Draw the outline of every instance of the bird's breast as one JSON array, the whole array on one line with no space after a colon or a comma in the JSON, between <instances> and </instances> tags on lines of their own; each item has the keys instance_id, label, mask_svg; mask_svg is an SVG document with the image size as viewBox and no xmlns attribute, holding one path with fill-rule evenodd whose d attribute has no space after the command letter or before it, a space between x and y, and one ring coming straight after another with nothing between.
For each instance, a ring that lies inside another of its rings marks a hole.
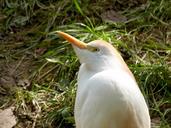
<instances>
[{"instance_id":1,"label":"bird's breast","mask_svg":"<svg viewBox=\"0 0 171 128\"><path fill-rule=\"evenodd\" d=\"M76 100L75 105L75 116L76 122L83 124L86 122L85 125L92 120L89 119L98 118L99 118L99 122L103 121L107 121L102 124L106 123L106 127L109 124L114 125L113 122L115 122L115 124L120 121L128 120L131 115L133 123L129 125L137 125L134 127L129 127L131 128L135 128L139 125L142 125L138 123L141 122L147 122L147 126L149 122L149 118L148 109L142 94L141 93L134 79L128 74L121 70L106 70L99 72L94 72L86 69L83 65L80 69L78 76L78 84ZM111 119L115 119L115 121L110 121L104 119L110 117ZM138 118L137 122L133 122L135 121L135 119ZM125 113L129 113L126 116ZM148 128L148 127L141 127L144 128Z\"/></svg>"}]
</instances>

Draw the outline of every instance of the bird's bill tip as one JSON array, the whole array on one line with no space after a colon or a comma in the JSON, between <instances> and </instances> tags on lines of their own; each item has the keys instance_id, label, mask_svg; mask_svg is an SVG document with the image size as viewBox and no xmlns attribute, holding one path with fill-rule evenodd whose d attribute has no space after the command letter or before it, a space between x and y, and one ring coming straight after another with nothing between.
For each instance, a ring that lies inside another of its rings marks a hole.
<instances>
[{"instance_id":1,"label":"bird's bill tip","mask_svg":"<svg viewBox=\"0 0 171 128\"><path fill-rule=\"evenodd\" d=\"M56 31L56 33L63 37L63 38L72 44L76 46L81 49L86 49L87 48L87 44L83 42L68 34L64 32L60 31Z\"/></svg>"}]
</instances>

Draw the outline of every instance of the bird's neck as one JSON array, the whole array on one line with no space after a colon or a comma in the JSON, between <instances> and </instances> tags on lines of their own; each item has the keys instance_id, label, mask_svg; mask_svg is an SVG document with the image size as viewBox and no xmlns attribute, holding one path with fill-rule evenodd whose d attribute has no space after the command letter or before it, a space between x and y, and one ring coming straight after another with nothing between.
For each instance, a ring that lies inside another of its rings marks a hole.
<instances>
[{"instance_id":1,"label":"bird's neck","mask_svg":"<svg viewBox=\"0 0 171 128\"><path fill-rule=\"evenodd\" d=\"M105 59L102 61L94 63L95 62L83 63L81 64L80 69L81 74L83 74L87 76L85 77L90 77L95 74L99 72L101 72L105 70L112 70L114 72L120 70L127 73L134 79L134 77L132 73L129 69L127 65L124 61L122 58L122 60L118 59L113 60L115 59L112 58L108 58L106 59Z\"/></svg>"},{"instance_id":2,"label":"bird's neck","mask_svg":"<svg viewBox=\"0 0 171 128\"><path fill-rule=\"evenodd\" d=\"M103 57L103 59L99 60L98 59L93 61L90 61L82 64L86 69L87 70L88 70L95 73L100 72L106 70L114 70L122 68L122 64L123 65L121 61L117 59L115 59L112 57Z\"/></svg>"},{"instance_id":3,"label":"bird's neck","mask_svg":"<svg viewBox=\"0 0 171 128\"><path fill-rule=\"evenodd\" d=\"M93 63L93 65L88 63L82 63L79 70L78 77L78 82L77 80L78 84L78 90L79 90L84 86L84 82L86 85L86 81L96 74L100 72L102 72L106 70L112 70L110 71L114 70L113 71L116 69L112 67L108 65L109 66L102 65L102 63L97 64L99 65L94 65L98 63Z\"/></svg>"}]
</instances>

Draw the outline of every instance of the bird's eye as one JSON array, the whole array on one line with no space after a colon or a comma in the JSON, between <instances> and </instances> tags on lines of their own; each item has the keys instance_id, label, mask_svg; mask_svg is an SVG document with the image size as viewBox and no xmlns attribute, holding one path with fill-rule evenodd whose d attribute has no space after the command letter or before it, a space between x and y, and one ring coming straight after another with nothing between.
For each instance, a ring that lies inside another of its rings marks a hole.
<instances>
[{"instance_id":1,"label":"bird's eye","mask_svg":"<svg viewBox=\"0 0 171 128\"><path fill-rule=\"evenodd\" d=\"M100 49L96 47L90 46L88 46L87 49L92 52L96 52L100 51Z\"/></svg>"},{"instance_id":2,"label":"bird's eye","mask_svg":"<svg viewBox=\"0 0 171 128\"><path fill-rule=\"evenodd\" d=\"M94 47L93 52L98 52L99 50L99 48L95 48Z\"/></svg>"}]
</instances>

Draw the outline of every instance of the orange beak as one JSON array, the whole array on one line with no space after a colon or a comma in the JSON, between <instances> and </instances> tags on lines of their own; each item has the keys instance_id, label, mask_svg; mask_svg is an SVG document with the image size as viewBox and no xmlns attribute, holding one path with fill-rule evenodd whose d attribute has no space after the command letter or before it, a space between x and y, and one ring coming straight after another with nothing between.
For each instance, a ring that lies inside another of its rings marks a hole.
<instances>
[{"instance_id":1,"label":"orange beak","mask_svg":"<svg viewBox=\"0 0 171 128\"><path fill-rule=\"evenodd\" d=\"M87 48L87 44L83 42L68 34L60 31L57 31L57 33L69 42L74 45L81 49L86 49Z\"/></svg>"}]
</instances>

